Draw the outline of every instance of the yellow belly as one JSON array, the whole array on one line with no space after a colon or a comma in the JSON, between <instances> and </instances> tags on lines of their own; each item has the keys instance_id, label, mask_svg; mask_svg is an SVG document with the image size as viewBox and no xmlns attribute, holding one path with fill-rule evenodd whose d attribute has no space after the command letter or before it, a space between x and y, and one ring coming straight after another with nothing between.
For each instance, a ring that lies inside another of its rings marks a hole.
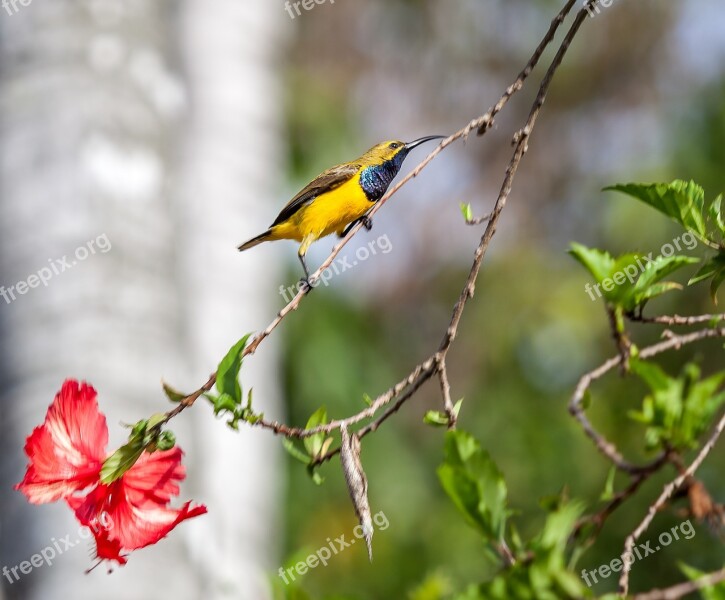
<instances>
[{"instance_id":1,"label":"yellow belly","mask_svg":"<svg viewBox=\"0 0 725 600\"><path fill-rule=\"evenodd\" d=\"M339 187L316 198L308 205L302 208L286 221L272 228L273 239L293 239L299 241L311 234L316 239L324 237L333 233L340 233L347 224L361 217L371 208L373 203L369 201L359 184L359 177L355 176Z\"/></svg>"}]
</instances>

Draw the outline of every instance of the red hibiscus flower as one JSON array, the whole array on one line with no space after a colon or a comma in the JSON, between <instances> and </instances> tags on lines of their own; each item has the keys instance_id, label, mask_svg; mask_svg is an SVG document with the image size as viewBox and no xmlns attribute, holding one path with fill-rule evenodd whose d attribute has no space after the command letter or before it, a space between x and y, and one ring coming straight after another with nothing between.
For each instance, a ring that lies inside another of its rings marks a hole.
<instances>
[{"instance_id":1,"label":"red hibiscus flower","mask_svg":"<svg viewBox=\"0 0 725 600\"><path fill-rule=\"evenodd\" d=\"M108 431L105 417L99 412L94 387L72 380L66 380L49 408L43 425L36 428L26 441L25 452L31 460L23 481L15 486L35 505L64 499L72 509L81 524L92 529L96 543L96 554L99 559L114 560L121 564L126 564L126 552L154 544L164 537L181 521L208 512L204 505L191 507L190 501L177 510L167 505L179 492L179 484L185 477L185 470L181 463L182 453L179 448L142 454L136 463L118 479L108 485L101 483L101 469L105 460Z\"/></svg>"}]
</instances>

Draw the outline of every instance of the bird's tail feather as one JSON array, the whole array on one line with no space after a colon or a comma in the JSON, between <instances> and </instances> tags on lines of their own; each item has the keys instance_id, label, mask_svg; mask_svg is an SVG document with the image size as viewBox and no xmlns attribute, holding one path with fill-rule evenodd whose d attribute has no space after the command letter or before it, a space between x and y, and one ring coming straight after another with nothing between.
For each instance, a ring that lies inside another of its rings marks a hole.
<instances>
[{"instance_id":1,"label":"bird's tail feather","mask_svg":"<svg viewBox=\"0 0 725 600\"><path fill-rule=\"evenodd\" d=\"M259 244L271 239L271 230L267 230L267 231L249 240L238 247L238 251L244 251L249 249Z\"/></svg>"}]
</instances>

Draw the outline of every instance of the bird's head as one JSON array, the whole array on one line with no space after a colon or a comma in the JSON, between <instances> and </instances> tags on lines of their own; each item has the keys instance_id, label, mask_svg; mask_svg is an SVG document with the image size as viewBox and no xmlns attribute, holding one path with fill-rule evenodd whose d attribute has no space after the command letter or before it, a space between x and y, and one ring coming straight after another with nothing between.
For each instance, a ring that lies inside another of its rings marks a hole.
<instances>
[{"instance_id":1,"label":"bird's head","mask_svg":"<svg viewBox=\"0 0 725 600\"><path fill-rule=\"evenodd\" d=\"M372 165L385 163L390 161L395 162L399 168L403 161L410 151L419 145L431 140L444 138L446 136L427 136L408 143L397 140L391 140L380 143L368 150L362 158Z\"/></svg>"},{"instance_id":2,"label":"bird's head","mask_svg":"<svg viewBox=\"0 0 725 600\"><path fill-rule=\"evenodd\" d=\"M395 140L383 142L370 149L356 162L361 163L363 168L360 174L360 183L369 201L377 201L383 196L390 184L397 175L401 168L404 160L411 150L421 144L430 140L443 138L445 136L429 136L407 143Z\"/></svg>"}]
</instances>

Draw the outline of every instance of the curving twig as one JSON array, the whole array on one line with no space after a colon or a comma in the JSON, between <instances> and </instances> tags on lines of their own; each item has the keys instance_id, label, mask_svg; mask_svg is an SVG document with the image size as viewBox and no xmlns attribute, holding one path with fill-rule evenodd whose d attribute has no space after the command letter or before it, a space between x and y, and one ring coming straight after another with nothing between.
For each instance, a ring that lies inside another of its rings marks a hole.
<instances>
[{"instance_id":1,"label":"curving twig","mask_svg":"<svg viewBox=\"0 0 725 600\"><path fill-rule=\"evenodd\" d=\"M676 600L685 596L693 593L698 590L713 586L718 583L725 581L725 568L701 577L693 581L684 582L664 589L657 589L644 593L633 596L633 600Z\"/></svg>"},{"instance_id":2,"label":"curving twig","mask_svg":"<svg viewBox=\"0 0 725 600\"><path fill-rule=\"evenodd\" d=\"M700 451L696 458L684 472L671 482L665 486L662 492L655 502L649 508L647 514L635 530L627 537L622 555L623 569L619 581L619 590L621 595L627 595L629 587L629 573L632 566L624 560L624 556L631 553L635 543L648 528L656 514L682 485L685 481L692 477L704 461L717 442L725 426L725 414L719 421L707 442Z\"/></svg>"},{"instance_id":3,"label":"curving twig","mask_svg":"<svg viewBox=\"0 0 725 600\"><path fill-rule=\"evenodd\" d=\"M645 317L641 315L628 315L631 321L652 324L664 324L669 326L680 325L685 326L710 322L716 325L720 322L725 320L725 313L721 314L706 314L690 316L670 315L662 315L651 317Z\"/></svg>"}]
</instances>

